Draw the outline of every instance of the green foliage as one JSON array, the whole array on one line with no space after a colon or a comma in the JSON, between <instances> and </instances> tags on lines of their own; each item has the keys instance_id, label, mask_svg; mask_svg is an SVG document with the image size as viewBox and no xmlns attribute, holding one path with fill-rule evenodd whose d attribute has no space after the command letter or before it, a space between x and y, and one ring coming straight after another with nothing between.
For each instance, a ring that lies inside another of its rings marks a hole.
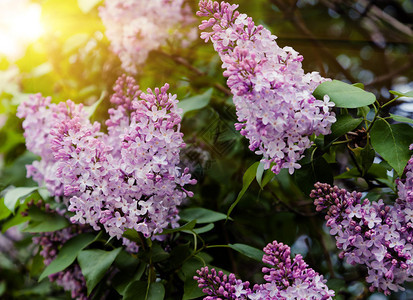
<instances>
[{"instance_id":1,"label":"green foliage","mask_svg":"<svg viewBox=\"0 0 413 300\"><path fill-rule=\"evenodd\" d=\"M60 250L55 260L52 261L46 268L39 277L39 281L43 280L43 279L52 274L62 271L73 263L81 250L82 250L93 242L97 238L91 234L80 234L66 242Z\"/></svg>"},{"instance_id":2,"label":"green foliage","mask_svg":"<svg viewBox=\"0 0 413 300\"><path fill-rule=\"evenodd\" d=\"M376 97L371 93L365 91L359 87L354 86L337 80L333 80L331 81L327 81L319 85L314 92L314 96L318 99L323 99L324 95L328 95L330 98L330 100L334 102L336 107L345 108L356 108L361 107L372 104L376 101Z\"/></svg>"},{"instance_id":3,"label":"green foliage","mask_svg":"<svg viewBox=\"0 0 413 300\"><path fill-rule=\"evenodd\" d=\"M372 145L379 155L389 163L395 170L399 176L401 176L408 160L410 159L411 154L409 150L409 146L412 142L413 128L406 124L389 124L385 119L379 119L373 126L371 130L371 139Z\"/></svg>"},{"instance_id":4,"label":"green foliage","mask_svg":"<svg viewBox=\"0 0 413 300\"><path fill-rule=\"evenodd\" d=\"M106 251L98 249L82 250L78 253L77 258L83 274L86 280L87 289L88 291L88 296L91 292L104 276L106 272L112 264L121 250L121 248L118 248L111 251Z\"/></svg>"}]
</instances>

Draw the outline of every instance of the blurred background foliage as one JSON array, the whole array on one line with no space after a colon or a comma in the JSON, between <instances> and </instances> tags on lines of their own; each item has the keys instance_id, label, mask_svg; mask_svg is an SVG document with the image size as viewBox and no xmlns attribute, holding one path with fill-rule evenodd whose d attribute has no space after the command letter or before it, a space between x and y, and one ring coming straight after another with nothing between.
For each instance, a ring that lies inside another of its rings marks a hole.
<instances>
[{"instance_id":1,"label":"blurred background foliage","mask_svg":"<svg viewBox=\"0 0 413 300\"><path fill-rule=\"evenodd\" d=\"M318 71L323 76L350 82L360 82L383 103L391 99L389 89L404 92L413 89L413 2L409 0L301 0L297 1L277 0L238 0L239 10L251 16L257 24L262 24L278 36L278 45L292 47L304 56L304 68L307 72ZM0 183L2 187L35 185L25 174L25 165L37 158L25 150L20 120L15 117L16 107L32 93L41 93L57 102L71 99L77 103L92 104L100 98L104 99L94 116L97 121L105 119L112 87L117 77L123 73L118 57L112 53L97 8L104 1L94 0L37 0L31 2L41 7L42 33L36 41L19 45L25 49L18 58L0 54L0 162L1 166ZM308 197L309 179L332 182L335 175L336 183L368 193L370 197L391 198L391 188L369 184L368 179L358 176L336 177L355 166L350 149L344 144L324 154L316 168L328 169L327 178L308 173L305 166L292 177L284 170L262 190L255 179L231 215L234 220L217 222L214 229L203 236L207 245L243 243L260 249L274 239L292 245L293 252L302 254L309 265L330 279L328 285L336 291L337 299L413 299L413 292L409 290L386 297L380 294L370 294L364 282L365 272L362 268L351 266L338 259L335 243L324 226L323 216L315 214L312 202ZM181 128L188 146L182 153L182 164L190 167L199 184L193 188L195 195L183 207L203 207L226 214L243 186L243 173L260 158L248 150L248 142L233 128L236 121L235 110L222 73L220 60L212 46L199 39L183 50L172 43L152 52L136 78L142 89L160 86L167 82L171 85L170 91L182 99L198 96L199 108L186 111ZM54 299L66 297L58 288L44 281L37 285L37 277L42 269L42 262L31 242L31 236L15 237L19 232L4 231L11 225L6 217L1 223L3 230L0 242L0 298ZM261 265L229 248L212 248L205 251L214 258L212 264L236 273L246 280L259 281ZM388 111L411 117L413 112L412 98L403 98L387 107ZM195 12L198 1L191 0L190 4ZM30 26L34 20L28 20L20 26ZM363 112L353 111L354 116Z\"/></svg>"}]
</instances>

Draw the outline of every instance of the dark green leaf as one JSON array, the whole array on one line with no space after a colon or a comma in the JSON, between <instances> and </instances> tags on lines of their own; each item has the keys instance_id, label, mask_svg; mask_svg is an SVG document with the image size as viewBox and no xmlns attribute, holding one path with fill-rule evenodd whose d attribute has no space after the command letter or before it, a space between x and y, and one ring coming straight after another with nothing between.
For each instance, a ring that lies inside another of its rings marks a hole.
<instances>
[{"instance_id":1,"label":"dark green leaf","mask_svg":"<svg viewBox=\"0 0 413 300\"><path fill-rule=\"evenodd\" d=\"M39 277L39 281L43 280L43 279L49 275L62 271L74 262L79 252L90 244L97 238L93 235L88 233L86 234L82 234L76 236L65 243L59 252L55 260L50 263Z\"/></svg>"},{"instance_id":2,"label":"dark green leaf","mask_svg":"<svg viewBox=\"0 0 413 300\"><path fill-rule=\"evenodd\" d=\"M260 163L261 162L255 162L254 164L250 166L244 174L243 177L243 187L241 191L239 193L236 200L234 202L230 207L227 213L227 215L228 219L232 211L241 199L256 176L257 170Z\"/></svg>"},{"instance_id":3,"label":"dark green leaf","mask_svg":"<svg viewBox=\"0 0 413 300\"><path fill-rule=\"evenodd\" d=\"M21 231L26 232L35 233L46 232L51 232L55 231L60 230L69 226L70 224L68 220L64 217L57 214L52 214L44 213L42 219L38 221L35 221L31 220L28 225L28 226Z\"/></svg>"},{"instance_id":4,"label":"dark green leaf","mask_svg":"<svg viewBox=\"0 0 413 300\"><path fill-rule=\"evenodd\" d=\"M317 99L322 99L327 94L330 98L330 100L334 102L336 107L347 108L355 108L365 106L372 104L376 101L374 94L365 91L355 86L336 80L324 82L317 87L313 94Z\"/></svg>"},{"instance_id":5,"label":"dark green leaf","mask_svg":"<svg viewBox=\"0 0 413 300\"><path fill-rule=\"evenodd\" d=\"M372 146L377 152L380 155L393 167L399 176L401 176L406 165L411 155L409 148L409 146L412 142L413 138L413 128L407 124L394 124L390 125L387 121L380 119L374 124L370 132L371 142Z\"/></svg>"},{"instance_id":6,"label":"dark green leaf","mask_svg":"<svg viewBox=\"0 0 413 300\"><path fill-rule=\"evenodd\" d=\"M202 227L193 229L194 232L198 234L206 233L207 232L213 229L214 228L214 224L212 223L209 224Z\"/></svg>"},{"instance_id":7,"label":"dark green leaf","mask_svg":"<svg viewBox=\"0 0 413 300\"><path fill-rule=\"evenodd\" d=\"M165 295L165 289L162 283L158 282L154 282L153 284L152 282L149 288L149 293L147 299L148 300L163 300Z\"/></svg>"},{"instance_id":8,"label":"dark green leaf","mask_svg":"<svg viewBox=\"0 0 413 300\"><path fill-rule=\"evenodd\" d=\"M302 164L301 168L295 171L294 176L296 182L299 188L307 195L311 192L315 183L319 181L319 182L323 182L332 184L334 179L331 168L327 161L323 157L319 157L308 163Z\"/></svg>"},{"instance_id":9,"label":"dark green leaf","mask_svg":"<svg viewBox=\"0 0 413 300\"><path fill-rule=\"evenodd\" d=\"M161 233L159 234L167 234L181 231L186 230L190 230L194 228L197 222L197 220L193 220L180 227L172 229L166 229Z\"/></svg>"},{"instance_id":10,"label":"dark green leaf","mask_svg":"<svg viewBox=\"0 0 413 300\"><path fill-rule=\"evenodd\" d=\"M124 300L163 300L165 295L165 289L162 283L158 282L151 283L148 290L148 282L142 281L135 281L130 284L127 287L124 294Z\"/></svg>"},{"instance_id":11,"label":"dark green leaf","mask_svg":"<svg viewBox=\"0 0 413 300\"><path fill-rule=\"evenodd\" d=\"M38 189L40 188L38 187L17 187L19 188L14 188L7 191L4 198L4 205L12 212L14 212L14 210L19 199L24 199L28 197L31 194Z\"/></svg>"},{"instance_id":12,"label":"dark green leaf","mask_svg":"<svg viewBox=\"0 0 413 300\"><path fill-rule=\"evenodd\" d=\"M354 118L350 115L349 114L345 114L343 115L339 115L337 116L337 120L336 122L332 124L331 129L332 133L328 137L332 140L342 136L348 132L353 130L359 126L363 119L361 118Z\"/></svg>"},{"instance_id":13,"label":"dark green leaf","mask_svg":"<svg viewBox=\"0 0 413 300\"><path fill-rule=\"evenodd\" d=\"M364 176L367 172L373 163L375 156L375 152L373 148L368 144L367 146L363 148L359 147L350 150L354 153L355 158L362 170L362 176Z\"/></svg>"},{"instance_id":14,"label":"dark green leaf","mask_svg":"<svg viewBox=\"0 0 413 300\"><path fill-rule=\"evenodd\" d=\"M208 209L202 208L198 207L200 208L189 208L184 210L180 212L180 216L182 220L189 222L190 221L196 220L198 224L206 223L210 223L226 219L226 215L222 213L216 212Z\"/></svg>"},{"instance_id":15,"label":"dark green leaf","mask_svg":"<svg viewBox=\"0 0 413 300\"><path fill-rule=\"evenodd\" d=\"M397 115L391 114L390 113L391 118L396 121L399 122L408 123L413 124L413 119L412 119L405 117Z\"/></svg>"},{"instance_id":16,"label":"dark green leaf","mask_svg":"<svg viewBox=\"0 0 413 300\"><path fill-rule=\"evenodd\" d=\"M125 292L124 290L124 295L123 300L146 300L148 282L144 281L134 281L127 286Z\"/></svg>"},{"instance_id":17,"label":"dark green leaf","mask_svg":"<svg viewBox=\"0 0 413 300\"><path fill-rule=\"evenodd\" d=\"M262 260L264 253L262 250L252 247L248 245L238 243L236 244L229 244L228 246L233 249L241 253L246 256L259 262L262 262Z\"/></svg>"},{"instance_id":18,"label":"dark green leaf","mask_svg":"<svg viewBox=\"0 0 413 300\"><path fill-rule=\"evenodd\" d=\"M209 102L211 98L213 90L214 89L210 88L204 93L203 94L188 98L181 101L177 104L178 108L179 108L183 109L182 116L186 114L187 112L200 109L208 105Z\"/></svg>"},{"instance_id":19,"label":"dark green leaf","mask_svg":"<svg viewBox=\"0 0 413 300\"><path fill-rule=\"evenodd\" d=\"M77 257L80 266L83 274L86 280L87 289L88 291L88 296L94 288L104 276L106 272L112 264L120 252L122 248L118 248L111 251L106 251L98 249L80 251Z\"/></svg>"},{"instance_id":20,"label":"dark green leaf","mask_svg":"<svg viewBox=\"0 0 413 300\"><path fill-rule=\"evenodd\" d=\"M154 263L162 261L166 259L171 255L165 251L158 243L154 243L151 249L152 251L152 262L154 262Z\"/></svg>"}]
</instances>

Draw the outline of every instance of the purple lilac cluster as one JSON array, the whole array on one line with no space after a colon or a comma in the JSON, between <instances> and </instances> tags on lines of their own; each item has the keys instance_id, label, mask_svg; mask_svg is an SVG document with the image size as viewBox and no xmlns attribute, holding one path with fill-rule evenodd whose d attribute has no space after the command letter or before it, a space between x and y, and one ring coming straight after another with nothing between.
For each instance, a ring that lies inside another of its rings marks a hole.
<instances>
[{"instance_id":1,"label":"purple lilac cluster","mask_svg":"<svg viewBox=\"0 0 413 300\"><path fill-rule=\"evenodd\" d=\"M306 264L300 254L296 255L292 260L289 246L273 241L264 248L263 262L274 267L263 267L262 270L266 283L262 284L255 284L251 289L248 281L244 282L236 278L234 274L225 275L222 271L217 272L216 270L205 267L197 271L198 275L193 278L198 281L200 289L201 287L204 293L209 294L204 299L208 300L217 299L248 299L257 300L266 299L270 300L299 299L331 299L334 295L334 291L328 289L325 279Z\"/></svg>"},{"instance_id":2,"label":"purple lilac cluster","mask_svg":"<svg viewBox=\"0 0 413 300\"><path fill-rule=\"evenodd\" d=\"M62 102L58 104L52 104L50 97L45 98L40 94L30 96L28 101L22 103L17 110L17 117L25 119L22 124L24 131L24 135L26 142L26 148L43 159L39 161L34 161L31 165L27 165L27 177L31 177L41 186L45 185L51 194L57 196L63 196L63 186L60 180L56 178L57 163L50 145L52 138L50 132L55 125L71 118L78 118L84 124L87 120L87 115L83 108L82 104L76 105L72 101Z\"/></svg>"},{"instance_id":3,"label":"purple lilac cluster","mask_svg":"<svg viewBox=\"0 0 413 300\"><path fill-rule=\"evenodd\" d=\"M26 117L24 126L28 140L28 149L36 149L30 144L35 142L39 144L39 155L53 165L53 177L59 185L58 195L64 194L68 204L68 210L76 213L71 219L72 223L89 224L96 230L103 228L113 237L121 238L125 230L134 229L147 237L162 239L157 233L161 233L167 226L178 227L178 206L185 197L194 195L185 189L183 185L196 183L186 168L182 172L178 166L180 148L185 145L180 130L181 119L175 95L167 93L168 85L142 93L132 77L121 76L118 80L111 100L117 107L109 110L110 117L107 121L108 134L100 133L100 123L91 124L82 109L82 105L76 106L70 101L56 105L50 104L50 100L37 96L37 102L25 103L19 108L19 117ZM34 142L34 132L41 132ZM49 189L56 196L56 189ZM39 170L39 177L45 175ZM45 124L50 128L44 129Z\"/></svg>"},{"instance_id":4,"label":"purple lilac cluster","mask_svg":"<svg viewBox=\"0 0 413 300\"><path fill-rule=\"evenodd\" d=\"M315 72L305 74L301 64L303 57L290 47L280 48L275 41L276 37L271 32L260 25L256 26L251 18L236 11L238 5L208 0L200 0L198 16L210 18L203 21L199 27L202 31L212 26L212 31L203 31L200 37L206 41L211 40L223 63L224 76L228 77L227 83L234 95L233 99L236 109L239 123L235 124L236 129L250 141L250 150L264 156L262 160L266 169L271 168L274 173L278 174L282 168L288 168L291 175L300 165L296 162L301 159L304 150L311 146L310 135L329 134L331 125L335 120L335 114L329 110L334 105L326 95L324 101L316 100L312 93L319 84L327 80Z\"/></svg>"},{"instance_id":5,"label":"purple lilac cluster","mask_svg":"<svg viewBox=\"0 0 413 300\"><path fill-rule=\"evenodd\" d=\"M99 14L106 28L106 34L111 43L112 49L119 57L122 63L122 67L128 72L135 74L138 73L137 67L145 61L150 51L158 49L169 41L177 40L181 42L183 47L187 46L189 42L195 39L197 34L196 29L188 26L186 26L194 22L193 14L189 6L184 4L184 0L105 0L105 6L99 7Z\"/></svg>"},{"instance_id":6,"label":"purple lilac cluster","mask_svg":"<svg viewBox=\"0 0 413 300\"><path fill-rule=\"evenodd\" d=\"M326 211L327 226L330 227L330 234L336 236L336 246L342 250L339 256L346 259L347 263L353 264L361 264L367 267L368 275L365 280L370 284L370 291L377 290L387 295L394 291L403 290L402 284L406 281L413 281L413 249L412 245L413 235L413 217L412 202L402 197L396 200L394 206L386 205L381 199L376 202L363 199L361 193L353 192L323 183L317 183L310 196L314 199L317 211ZM403 196L411 193L411 186L412 174L409 174L405 184L399 182L399 186L409 187L410 192L402 191Z\"/></svg>"}]
</instances>

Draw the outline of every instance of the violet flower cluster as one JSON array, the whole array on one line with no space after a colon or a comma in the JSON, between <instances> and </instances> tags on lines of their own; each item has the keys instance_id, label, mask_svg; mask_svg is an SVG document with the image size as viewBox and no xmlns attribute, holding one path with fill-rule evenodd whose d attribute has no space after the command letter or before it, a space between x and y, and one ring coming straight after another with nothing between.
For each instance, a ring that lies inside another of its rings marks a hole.
<instances>
[{"instance_id":1,"label":"violet flower cluster","mask_svg":"<svg viewBox=\"0 0 413 300\"><path fill-rule=\"evenodd\" d=\"M256 150L256 154L263 155L262 161L266 169L271 168L274 173L278 174L282 168L288 168L291 175L300 165L296 162L301 159L304 150L311 146L310 135L329 134L331 125L335 120L335 114L329 110L334 105L326 95L324 101L316 100L312 93L319 84L329 79L322 78L317 72L304 74L301 63L304 58L290 47L280 48L275 41L276 37L271 32L260 25L256 26L251 18L236 11L238 5L208 0L200 0L198 16L210 18L203 21L199 27L203 32L200 37L206 41L211 40L223 63L224 76L228 77L227 83L234 95L233 99L236 109L239 123L235 124L236 129L250 141L250 151ZM211 26L213 31L203 31Z\"/></svg>"},{"instance_id":2,"label":"violet flower cluster","mask_svg":"<svg viewBox=\"0 0 413 300\"><path fill-rule=\"evenodd\" d=\"M179 218L177 207L183 199L194 194L185 189L183 185L196 183L186 168L182 172L178 166L180 149L185 145L180 130L181 119L175 95L167 93L168 85L153 91L148 88L147 93L141 92L132 77L121 76L115 85L115 92L110 101L118 107L109 110L110 117L106 122L108 134L100 133L100 123L91 124L81 104L77 106L70 101L56 105L38 95L32 98L30 103L23 103L19 108L18 116L26 118L23 124L28 149L41 156L42 160L28 167L28 176L32 176L40 184L48 178L54 178L54 184L47 186L53 195L64 195L69 211L76 213L71 219L72 223L89 224L96 230L104 229L112 237L121 238L126 229L134 229L147 237L162 239L162 236L154 236L168 226L177 227ZM44 159L45 168L35 167L41 165Z\"/></svg>"},{"instance_id":3,"label":"violet flower cluster","mask_svg":"<svg viewBox=\"0 0 413 300\"><path fill-rule=\"evenodd\" d=\"M266 283L262 284L256 284L250 289L250 282L237 279L234 274L225 275L222 271L218 271L204 267L196 272L199 274L193 278L198 281L200 289L201 287L204 293L209 294L203 299L207 300L218 299L246 299L259 300L266 299L270 300L299 299L331 299L334 295L334 291L328 289L325 279L307 265L300 254L291 259L290 247L274 240L264 248L263 262L273 267L263 267L262 270Z\"/></svg>"},{"instance_id":4,"label":"violet flower cluster","mask_svg":"<svg viewBox=\"0 0 413 300\"><path fill-rule=\"evenodd\" d=\"M370 291L377 290L387 295L394 291L403 290L402 284L406 281L413 281L413 249L412 245L413 235L413 208L412 201L408 197L411 193L412 172L411 174L413 160L411 160L408 167L408 175L405 183L399 182L399 187L409 188L409 191L400 189L400 194L407 197L397 199L394 206L386 205L381 199L376 202L361 199L361 193L354 192L350 193L344 189L340 189L336 186L332 187L328 184L322 183L317 183L310 196L314 199L317 211L326 211L327 226L330 227L330 234L335 236L337 247L342 250L339 256L346 259L346 263L366 265L368 273L366 280L370 285Z\"/></svg>"},{"instance_id":5,"label":"violet flower cluster","mask_svg":"<svg viewBox=\"0 0 413 300\"><path fill-rule=\"evenodd\" d=\"M106 34L111 43L111 47L121 60L123 69L133 74L139 73L137 67L145 61L150 51L158 49L169 41L177 40L182 42L182 46L186 47L190 41L194 40L197 34L196 29L186 26L194 22L193 14L189 6L184 4L184 0L105 0L105 6L99 7L99 14L106 28Z\"/></svg>"}]
</instances>

